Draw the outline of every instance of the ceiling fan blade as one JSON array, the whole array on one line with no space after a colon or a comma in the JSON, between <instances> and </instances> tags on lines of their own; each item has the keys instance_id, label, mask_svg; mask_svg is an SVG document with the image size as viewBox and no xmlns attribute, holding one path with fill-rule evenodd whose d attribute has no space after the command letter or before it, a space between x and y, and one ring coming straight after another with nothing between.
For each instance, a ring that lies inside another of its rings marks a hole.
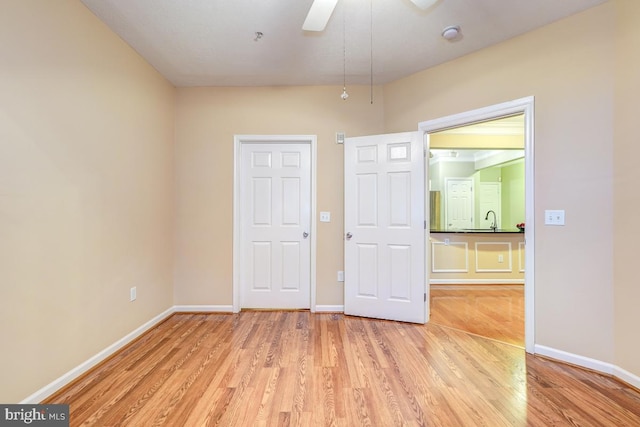
<instances>
[{"instance_id":1,"label":"ceiling fan blade","mask_svg":"<svg viewBox=\"0 0 640 427\"><path fill-rule=\"evenodd\" d=\"M411 0L411 2L421 9L425 10L437 2L437 0Z\"/></svg>"},{"instance_id":2,"label":"ceiling fan blade","mask_svg":"<svg viewBox=\"0 0 640 427\"><path fill-rule=\"evenodd\" d=\"M325 28L334 10L338 0L314 0L303 24L302 29L306 31L323 31Z\"/></svg>"}]
</instances>

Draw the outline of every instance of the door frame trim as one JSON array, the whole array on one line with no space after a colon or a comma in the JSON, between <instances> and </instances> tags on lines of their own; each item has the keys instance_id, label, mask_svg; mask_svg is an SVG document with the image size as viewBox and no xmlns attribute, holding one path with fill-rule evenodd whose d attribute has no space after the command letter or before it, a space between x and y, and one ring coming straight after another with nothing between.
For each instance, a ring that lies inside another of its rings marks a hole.
<instances>
[{"instance_id":1,"label":"door frame trim","mask_svg":"<svg viewBox=\"0 0 640 427\"><path fill-rule=\"evenodd\" d=\"M272 144L309 144L310 148L311 199L310 204L310 220L311 224L310 241L310 311L315 313L316 299L316 209L316 201L317 197L316 184L317 135L234 135L234 165L233 198L233 266L232 307L233 313L237 313L241 310L240 303L240 285L239 281L240 261L240 198L241 162L242 144L255 144L259 143Z\"/></svg>"},{"instance_id":2,"label":"door frame trim","mask_svg":"<svg viewBox=\"0 0 640 427\"><path fill-rule=\"evenodd\" d=\"M469 111L418 123L419 130L424 132L426 153L429 149L429 134L448 129L517 114L524 114L525 164L525 243L526 247L525 258L526 269L525 274L525 352L535 354L535 283L534 279L535 265L535 253L534 238L535 234L534 173L534 96L522 98Z\"/></svg>"}]
</instances>

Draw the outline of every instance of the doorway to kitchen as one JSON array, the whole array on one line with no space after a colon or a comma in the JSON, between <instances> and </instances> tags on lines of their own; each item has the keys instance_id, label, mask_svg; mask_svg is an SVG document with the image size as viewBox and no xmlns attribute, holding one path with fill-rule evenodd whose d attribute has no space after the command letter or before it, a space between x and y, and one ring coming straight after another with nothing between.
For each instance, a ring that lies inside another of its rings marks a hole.
<instances>
[{"instance_id":1,"label":"doorway to kitchen","mask_svg":"<svg viewBox=\"0 0 640 427\"><path fill-rule=\"evenodd\" d=\"M430 162L428 187L426 195L427 211L431 213L426 265L430 272L431 321L485 336L525 347L527 352L533 353L534 343L533 174L533 96L431 121L420 123L419 128L426 133L425 146ZM464 228L446 220L447 188L445 178L472 178L477 194L473 195L472 219Z\"/></svg>"}]
</instances>

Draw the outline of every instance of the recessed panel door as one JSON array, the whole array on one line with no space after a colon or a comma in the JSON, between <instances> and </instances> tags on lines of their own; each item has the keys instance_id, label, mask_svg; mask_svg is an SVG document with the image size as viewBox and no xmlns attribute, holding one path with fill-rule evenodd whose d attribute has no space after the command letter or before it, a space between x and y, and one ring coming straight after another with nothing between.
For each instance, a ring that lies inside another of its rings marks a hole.
<instances>
[{"instance_id":1,"label":"recessed panel door","mask_svg":"<svg viewBox=\"0 0 640 427\"><path fill-rule=\"evenodd\" d=\"M423 145L418 132L350 138L345 140L345 314L420 323L426 322L427 306L425 300L426 287L424 250L425 242L424 168Z\"/></svg>"},{"instance_id":2,"label":"recessed panel door","mask_svg":"<svg viewBox=\"0 0 640 427\"><path fill-rule=\"evenodd\" d=\"M448 229L470 229L474 228L473 215L474 210L473 189L473 180L468 178L446 178L446 221Z\"/></svg>"},{"instance_id":3,"label":"recessed panel door","mask_svg":"<svg viewBox=\"0 0 640 427\"><path fill-rule=\"evenodd\" d=\"M310 307L310 206L311 198L310 149L308 144L242 144L241 208L240 213L241 223L240 276L241 308L297 309Z\"/></svg>"}]
</instances>

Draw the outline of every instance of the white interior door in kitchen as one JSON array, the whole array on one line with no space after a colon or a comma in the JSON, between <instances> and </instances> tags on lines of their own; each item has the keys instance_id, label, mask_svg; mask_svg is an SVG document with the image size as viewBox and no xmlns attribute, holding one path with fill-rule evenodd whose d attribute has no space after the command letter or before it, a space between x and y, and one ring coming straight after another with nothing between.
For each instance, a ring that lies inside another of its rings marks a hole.
<instances>
[{"instance_id":1,"label":"white interior door in kitchen","mask_svg":"<svg viewBox=\"0 0 640 427\"><path fill-rule=\"evenodd\" d=\"M239 280L241 308L296 309L310 308L311 189L310 144L282 143L243 143L241 147L240 205L239 210L240 221Z\"/></svg>"},{"instance_id":2,"label":"white interior door in kitchen","mask_svg":"<svg viewBox=\"0 0 640 427\"><path fill-rule=\"evenodd\" d=\"M344 314L420 323L425 323L428 317L428 305L426 295L425 243L424 158L422 134L417 132L348 138L345 141L345 285Z\"/></svg>"},{"instance_id":3,"label":"white interior door in kitchen","mask_svg":"<svg viewBox=\"0 0 640 427\"><path fill-rule=\"evenodd\" d=\"M445 210L447 229L470 229L474 228L473 215L474 210L473 189L473 180L468 178L445 178L446 192L446 208Z\"/></svg>"}]
</instances>

